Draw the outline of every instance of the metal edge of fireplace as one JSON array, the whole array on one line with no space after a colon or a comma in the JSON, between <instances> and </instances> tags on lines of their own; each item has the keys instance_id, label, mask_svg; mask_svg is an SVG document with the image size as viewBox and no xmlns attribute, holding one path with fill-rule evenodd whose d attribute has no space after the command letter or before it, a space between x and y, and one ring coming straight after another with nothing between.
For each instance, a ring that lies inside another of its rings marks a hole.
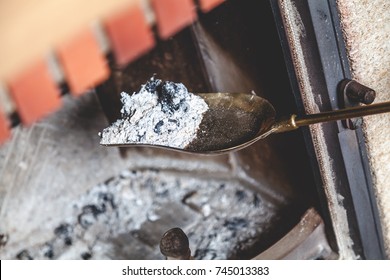
<instances>
[{"instance_id":1,"label":"metal edge of fireplace","mask_svg":"<svg viewBox=\"0 0 390 280\"><path fill-rule=\"evenodd\" d=\"M334 177L334 190L326 189L316 153L311 130L307 127L302 129L309 154L319 193L322 203L322 214L327 225L333 227L334 237L331 232L329 238L332 245L340 250L344 250L349 246L339 246L342 242L349 243L345 239L349 238L353 241L350 247L351 252L340 252L340 258L386 259L382 233L376 200L374 195L371 175L363 133L360 127L355 130L347 129L339 122L320 125L323 134ZM336 0L325 0L321 1L301 0L296 1L270 0L270 4L274 15L290 79L291 87L297 103L299 113L304 114L306 109L302 95L302 91L293 55L294 51L289 40L283 16L284 11L281 2L289 2L296 10L304 26L305 38L299 38L299 42L304 45L306 56L311 58L304 61L305 66L310 74L310 83L314 92L318 93L315 106L321 111L338 109L338 97L337 88L340 81L347 78L351 78L351 74L337 8ZM346 214L345 219L348 229L347 238L345 232L339 232L336 223L341 221L335 218L339 210L329 198L329 194L332 190L336 195L338 200Z\"/></svg>"}]
</instances>

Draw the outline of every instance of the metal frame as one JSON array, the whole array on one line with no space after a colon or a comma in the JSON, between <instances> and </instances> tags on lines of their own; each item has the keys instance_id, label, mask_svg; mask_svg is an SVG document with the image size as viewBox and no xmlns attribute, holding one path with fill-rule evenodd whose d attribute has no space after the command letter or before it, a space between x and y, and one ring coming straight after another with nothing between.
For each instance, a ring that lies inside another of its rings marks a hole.
<instances>
[{"instance_id":1,"label":"metal frame","mask_svg":"<svg viewBox=\"0 0 390 280\"><path fill-rule=\"evenodd\" d=\"M354 243L353 248L355 254L365 259L385 259L382 231L375 197L373 193L373 186L362 129L351 130L344 127L340 121L336 124L329 124L323 127L329 153L334 164L334 173L337 179L336 192L344 197L343 204L346 211L349 227L349 234ZM339 94L337 89L340 82L347 78L351 78L351 74L338 14L336 0L298 0L294 2L306 27L307 44L303 48L310 53L310 62L307 66L310 71L316 72L313 83L321 97L322 102L317 104L321 111L339 109ZM304 107L300 92L287 38L284 28L278 0L270 0L285 57L286 63L290 78L291 85L300 113L304 113ZM326 198L316 157L311 135L309 129L303 129L304 135L309 152L312 156L311 161L319 192L321 197ZM325 222L330 226L329 206L324 202L323 211Z\"/></svg>"}]
</instances>

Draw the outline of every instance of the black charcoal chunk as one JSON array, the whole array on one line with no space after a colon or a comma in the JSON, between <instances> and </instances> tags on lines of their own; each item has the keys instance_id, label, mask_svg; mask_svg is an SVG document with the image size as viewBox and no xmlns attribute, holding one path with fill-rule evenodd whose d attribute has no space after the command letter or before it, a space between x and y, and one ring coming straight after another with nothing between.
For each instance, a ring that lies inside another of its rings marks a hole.
<instances>
[{"instance_id":1,"label":"black charcoal chunk","mask_svg":"<svg viewBox=\"0 0 390 280\"><path fill-rule=\"evenodd\" d=\"M165 81L157 88L161 105L162 111L166 113L172 113L180 108L181 105L183 100L188 96L188 91L186 87L182 84L168 81Z\"/></svg>"},{"instance_id":2,"label":"black charcoal chunk","mask_svg":"<svg viewBox=\"0 0 390 280\"><path fill-rule=\"evenodd\" d=\"M246 194L245 191L241 190L237 190L235 193L235 195L237 199L238 202L239 200L239 202L245 199L246 198Z\"/></svg>"},{"instance_id":3,"label":"black charcoal chunk","mask_svg":"<svg viewBox=\"0 0 390 280\"><path fill-rule=\"evenodd\" d=\"M224 222L224 226L228 229L232 231L238 230L239 229L244 228L248 226L248 222L246 219L242 218L241 218L233 217L235 218L228 219Z\"/></svg>"},{"instance_id":4,"label":"black charcoal chunk","mask_svg":"<svg viewBox=\"0 0 390 280\"><path fill-rule=\"evenodd\" d=\"M96 220L98 215L104 213L106 209L105 205L103 203L102 207L98 207L95 205L87 205L82 208L82 212L78 217L78 221L81 226L86 229L87 228L93 224L94 224Z\"/></svg>"},{"instance_id":5,"label":"black charcoal chunk","mask_svg":"<svg viewBox=\"0 0 390 280\"><path fill-rule=\"evenodd\" d=\"M54 252L53 245L50 243L45 243L43 246L42 250L44 257L49 258L47 259L52 259L54 256Z\"/></svg>"},{"instance_id":6,"label":"black charcoal chunk","mask_svg":"<svg viewBox=\"0 0 390 280\"><path fill-rule=\"evenodd\" d=\"M150 78L145 85L145 89L149 92L154 93L156 93L158 87L161 85L162 81L160 79L156 79L154 76Z\"/></svg>"},{"instance_id":7,"label":"black charcoal chunk","mask_svg":"<svg viewBox=\"0 0 390 280\"><path fill-rule=\"evenodd\" d=\"M33 257L31 256L29 251L27 250L23 250L19 252L16 256L17 259L22 260L33 260Z\"/></svg>"},{"instance_id":8,"label":"black charcoal chunk","mask_svg":"<svg viewBox=\"0 0 390 280\"><path fill-rule=\"evenodd\" d=\"M116 206L114 200L114 195L112 193L100 192L98 196L100 202L100 207L99 207L101 210L106 209L106 205L109 204L113 210L114 208L115 210Z\"/></svg>"},{"instance_id":9,"label":"black charcoal chunk","mask_svg":"<svg viewBox=\"0 0 390 280\"><path fill-rule=\"evenodd\" d=\"M85 252L81 254L81 258L84 260L88 260L91 259L92 255L90 252Z\"/></svg>"},{"instance_id":10,"label":"black charcoal chunk","mask_svg":"<svg viewBox=\"0 0 390 280\"><path fill-rule=\"evenodd\" d=\"M164 121L162 120L160 120L156 125L154 129L154 132L158 134L161 134L161 128L164 124Z\"/></svg>"},{"instance_id":11,"label":"black charcoal chunk","mask_svg":"<svg viewBox=\"0 0 390 280\"><path fill-rule=\"evenodd\" d=\"M195 259L207 259L205 258L212 260L217 258L218 255L216 251L217 250L205 248L200 248L196 250L194 256Z\"/></svg>"},{"instance_id":12,"label":"black charcoal chunk","mask_svg":"<svg viewBox=\"0 0 390 280\"><path fill-rule=\"evenodd\" d=\"M57 237L61 238L65 238L71 236L73 229L71 225L66 223L64 223L58 226L58 227L54 229L54 233Z\"/></svg>"},{"instance_id":13,"label":"black charcoal chunk","mask_svg":"<svg viewBox=\"0 0 390 280\"><path fill-rule=\"evenodd\" d=\"M0 247L2 247L6 245L9 239L9 238L8 234L0 234Z\"/></svg>"}]
</instances>

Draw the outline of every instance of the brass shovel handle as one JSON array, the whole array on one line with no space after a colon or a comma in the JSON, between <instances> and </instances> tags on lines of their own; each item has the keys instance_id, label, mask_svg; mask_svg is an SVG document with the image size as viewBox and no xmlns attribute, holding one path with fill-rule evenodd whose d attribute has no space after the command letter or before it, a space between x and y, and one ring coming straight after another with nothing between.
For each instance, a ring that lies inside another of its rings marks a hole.
<instances>
[{"instance_id":1,"label":"brass shovel handle","mask_svg":"<svg viewBox=\"0 0 390 280\"><path fill-rule=\"evenodd\" d=\"M342 120L359 117L383 113L390 112L390 101L386 102L370 105L365 105L343 109L321 113L302 116L296 116L294 119L295 125L297 128L303 126L319 123L333 121Z\"/></svg>"},{"instance_id":2,"label":"brass shovel handle","mask_svg":"<svg viewBox=\"0 0 390 280\"><path fill-rule=\"evenodd\" d=\"M294 115L290 116L290 118L282 120L276 123L273 127L272 132L275 133L279 133L294 130L300 127L320 123L332 121L342 120L359 117L377 114L383 113L390 112L390 101L369 105L365 105L343 109L301 116Z\"/></svg>"}]
</instances>

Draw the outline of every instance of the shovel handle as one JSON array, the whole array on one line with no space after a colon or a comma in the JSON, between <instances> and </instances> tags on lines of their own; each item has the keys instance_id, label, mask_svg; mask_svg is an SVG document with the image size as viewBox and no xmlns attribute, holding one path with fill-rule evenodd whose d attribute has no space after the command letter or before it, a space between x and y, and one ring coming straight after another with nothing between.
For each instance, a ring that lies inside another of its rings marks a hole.
<instances>
[{"instance_id":1,"label":"shovel handle","mask_svg":"<svg viewBox=\"0 0 390 280\"><path fill-rule=\"evenodd\" d=\"M390 101L386 102L369 105L366 105L354 107L332 111L313 114L301 116L297 116L293 115L291 118L292 125L297 128L303 126L320 123L332 121L342 120L359 117L390 112Z\"/></svg>"}]
</instances>

